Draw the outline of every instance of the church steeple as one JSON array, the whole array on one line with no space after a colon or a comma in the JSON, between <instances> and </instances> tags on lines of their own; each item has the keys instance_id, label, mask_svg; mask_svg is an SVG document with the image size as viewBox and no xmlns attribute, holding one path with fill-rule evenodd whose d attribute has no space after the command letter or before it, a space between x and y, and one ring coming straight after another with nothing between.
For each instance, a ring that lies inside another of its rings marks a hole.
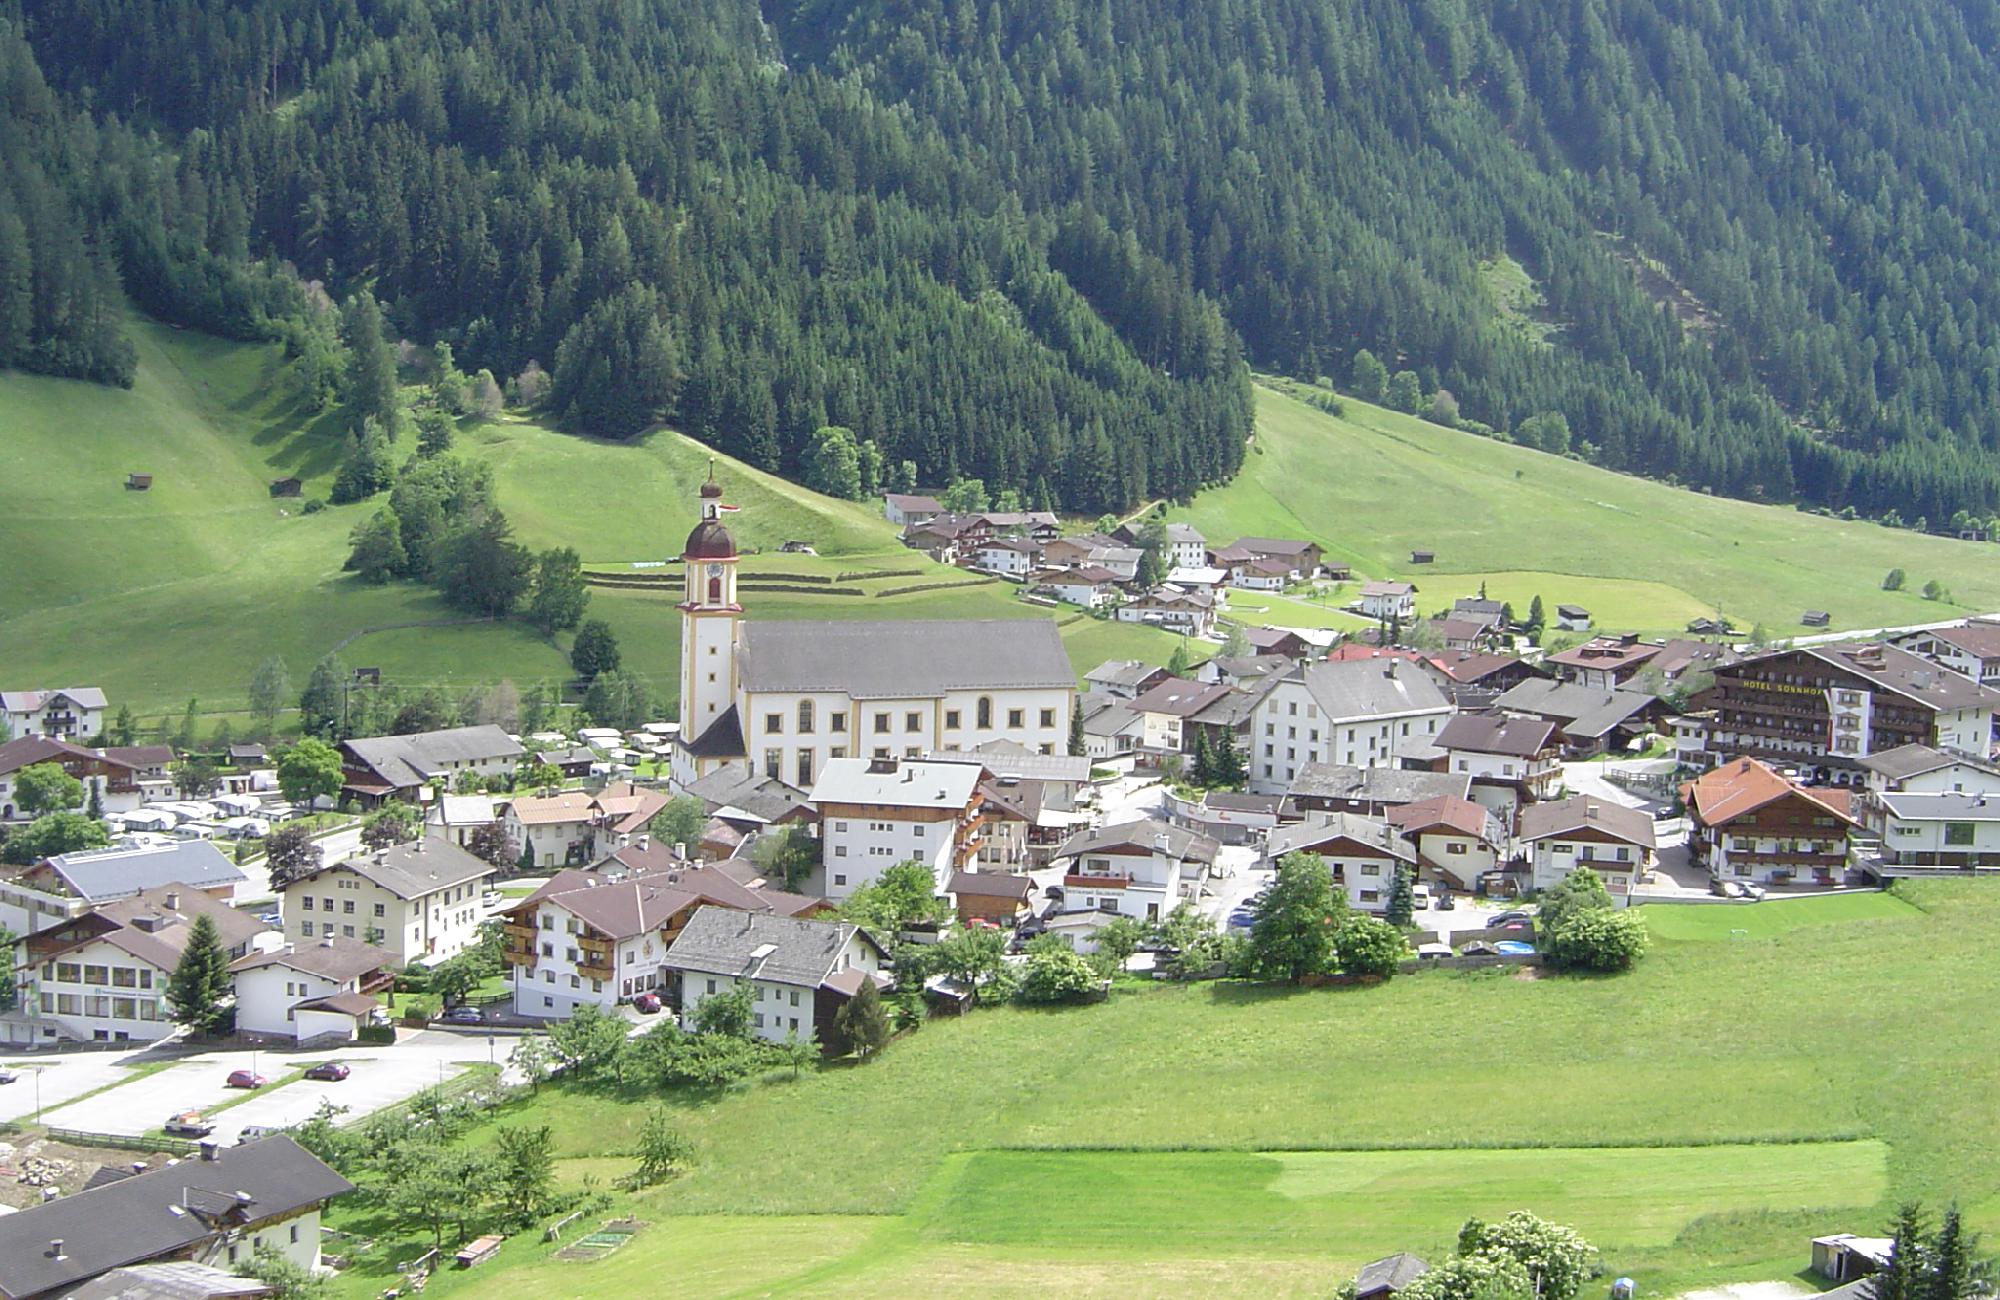
<instances>
[{"instance_id":1,"label":"church steeple","mask_svg":"<svg viewBox=\"0 0 2000 1300\"><path fill-rule=\"evenodd\" d=\"M724 505L712 462L709 477L699 488L701 518L689 534L683 550L684 599L681 603L681 668L680 721L684 739L696 738L734 705L737 630L742 611L737 602L737 547L720 516L736 508Z\"/></svg>"}]
</instances>

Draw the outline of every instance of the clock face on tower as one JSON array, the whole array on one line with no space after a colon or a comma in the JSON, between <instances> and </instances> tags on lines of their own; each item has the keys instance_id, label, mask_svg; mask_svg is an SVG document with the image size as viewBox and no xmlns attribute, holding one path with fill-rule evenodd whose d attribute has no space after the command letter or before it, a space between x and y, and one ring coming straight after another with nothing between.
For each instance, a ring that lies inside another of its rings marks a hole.
<instances>
[{"instance_id":1,"label":"clock face on tower","mask_svg":"<svg viewBox=\"0 0 2000 1300\"><path fill-rule=\"evenodd\" d=\"M712 578L719 578L723 572L723 565L712 563L708 565L708 576Z\"/></svg>"}]
</instances>

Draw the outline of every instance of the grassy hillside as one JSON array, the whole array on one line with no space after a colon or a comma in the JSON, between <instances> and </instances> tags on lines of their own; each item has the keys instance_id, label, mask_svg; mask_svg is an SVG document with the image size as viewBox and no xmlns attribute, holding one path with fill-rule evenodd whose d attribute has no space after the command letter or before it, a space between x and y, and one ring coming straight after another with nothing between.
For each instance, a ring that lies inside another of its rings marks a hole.
<instances>
[{"instance_id":1,"label":"grassy hillside","mask_svg":"<svg viewBox=\"0 0 2000 1300\"><path fill-rule=\"evenodd\" d=\"M552 1124L564 1180L609 1183L632 1168L634 1138L652 1108L665 1105L700 1153L688 1175L613 1206L650 1223L639 1239L601 1266L555 1262L530 1232L473 1281L435 1277L438 1295L607 1295L614 1280L667 1268L730 1281L689 1283L685 1294L937 1295L1325 1295L1365 1259L1404 1247L1435 1259L1465 1216L1526 1208L1579 1225L1603 1250L1608 1275L1632 1274L1649 1297L1708 1283L1788 1277L1802 1269L1811 1235L1880 1228L1899 1197L1959 1201L1982 1232L2000 1227L2000 1111L1976 1103L2000 1073L2000 1028L1986 1010L2000 993L2000 906L1986 882L1927 882L1900 898L1781 900L1744 908L1648 907L1657 946L1629 976L1534 979L1515 972L1431 972L1371 988L1296 990L1213 984L1119 989L1107 1005L1063 1010L990 1010L934 1021L869 1065L717 1092L553 1086L501 1109L499 1123ZM340 1295L364 1297L387 1282L387 1264L342 1281ZM774 1249L731 1278L753 1221ZM429 1243L410 1234L381 1253L407 1259ZM342 1224L371 1235L383 1226L358 1206Z\"/></svg>"},{"instance_id":2,"label":"grassy hillside","mask_svg":"<svg viewBox=\"0 0 2000 1300\"><path fill-rule=\"evenodd\" d=\"M1524 615L1532 596L1589 607L1603 626L1653 632L1682 630L1689 618L1721 610L1744 631L1762 620L1774 636L1797 632L1803 609L1828 609L1838 629L1910 624L2000 608L2000 549L1691 492L1442 427L1347 398L1345 417L1336 417L1259 385L1256 442L1239 479L1177 512L1218 543L1246 534L1311 537L1362 575L1413 579L1425 612L1475 592L1481 582ZM1925 602L1918 592L1930 578L1944 583L1958 603ZM1882 577L1899 566L1908 574L1905 592L1881 591ZM1436 552L1432 567L1410 565L1413 548Z\"/></svg>"},{"instance_id":3,"label":"grassy hillside","mask_svg":"<svg viewBox=\"0 0 2000 1300\"><path fill-rule=\"evenodd\" d=\"M348 533L372 502L302 514L299 501L272 500L267 482L289 474L305 479L307 497L324 497L342 450L332 419L311 420L293 407L276 350L236 345L134 319L131 326L141 363L131 391L5 372L0 379L0 681L9 685L98 683L142 711L177 709L194 695L207 711L243 708L250 674L268 654L283 655L297 684L314 661L338 645L348 663L378 665L397 682L464 684L564 676L566 650L518 623L469 623L420 586L370 587L341 572ZM499 501L529 546L573 545L596 570L672 556L695 520L695 489L709 471L711 452L672 432L620 444L582 441L530 423L512 421L465 430L460 442L497 467ZM885 589L966 577L904 549L869 505L826 498L721 457L716 469L741 513L731 518L751 572L917 570L917 575L863 581L859 598L757 592L745 600L753 617L1044 617L999 584L883 597ZM591 609L618 630L628 666L672 690L679 629L668 594L599 589ZM1174 641L1158 631L1084 620L1064 626L1081 672L1111 653L1166 659ZM791 538L812 543L820 559L770 554ZM153 473L150 492L127 491L128 471Z\"/></svg>"}]
</instances>

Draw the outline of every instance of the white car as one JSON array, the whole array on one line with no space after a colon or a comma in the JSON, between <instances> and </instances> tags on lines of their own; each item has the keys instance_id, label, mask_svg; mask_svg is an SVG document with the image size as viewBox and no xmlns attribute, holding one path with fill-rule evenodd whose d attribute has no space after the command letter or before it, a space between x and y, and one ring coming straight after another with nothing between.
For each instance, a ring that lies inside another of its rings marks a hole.
<instances>
[{"instance_id":1,"label":"white car","mask_svg":"<svg viewBox=\"0 0 2000 1300\"><path fill-rule=\"evenodd\" d=\"M1412 899L1413 907L1418 910L1427 910L1433 905L1433 896L1429 885L1420 883L1413 886L1412 893Z\"/></svg>"}]
</instances>

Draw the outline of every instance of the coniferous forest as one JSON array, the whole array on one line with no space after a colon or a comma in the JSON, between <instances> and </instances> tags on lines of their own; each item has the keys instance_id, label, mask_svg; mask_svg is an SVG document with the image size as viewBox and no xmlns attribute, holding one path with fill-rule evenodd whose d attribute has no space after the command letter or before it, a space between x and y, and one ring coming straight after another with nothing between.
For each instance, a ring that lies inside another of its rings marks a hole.
<instances>
[{"instance_id":1,"label":"coniferous forest","mask_svg":"<svg viewBox=\"0 0 2000 1300\"><path fill-rule=\"evenodd\" d=\"M1193 491L1236 470L1250 426L1249 365L1347 385L1364 350L1429 394L1447 389L1463 421L1535 442L1563 415L1572 449L1601 463L1734 494L1933 520L2000 511L1999 0L1804 0L1749 6L1687 0L964 0L494 0L6 0L0 16L0 364L129 383L132 352L117 331L118 288L153 314L239 337L280 339L311 369L340 347L321 305L371 291L393 337L449 342L462 364L511 377L535 360L552 375L547 407L564 428L623 438L662 418L759 465L796 474L817 428L840 424L932 483L963 475L1084 513ZM1533 303L1502 303L1494 267L1525 271Z\"/></svg>"}]
</instances>

